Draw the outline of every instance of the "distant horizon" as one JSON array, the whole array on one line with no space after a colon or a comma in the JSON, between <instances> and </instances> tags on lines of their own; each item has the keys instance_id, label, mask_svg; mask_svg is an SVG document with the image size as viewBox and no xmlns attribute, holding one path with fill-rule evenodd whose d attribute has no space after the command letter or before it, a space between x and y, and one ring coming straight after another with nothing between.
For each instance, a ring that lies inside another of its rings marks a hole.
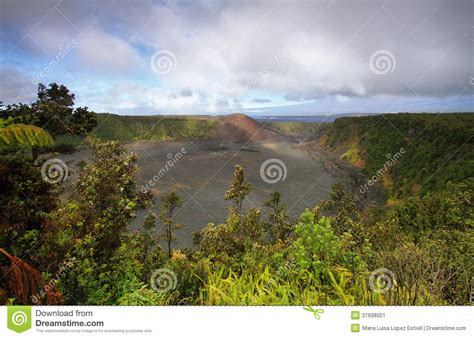
<instances>
[{"instance_id":1,"label":"distant horizon","mask_svg":"<svg viewBox=\"0 0 474 338\"><path fill-rule=\"evenodd\" d=\"M105 110L96 109L93 105L89 105L81 100L81 95L73 90L67 84L61 83L57 83L66 85L76 96L76 104L80 106L87 106L97 113L108 113L123 116L146 116L163 115L178 116L197 115L195 116L205 115L214 116L240 113L252 116L313 116L347 114L381 114L404 113L467 113L474 112L474 96L456 97L455 98L449 97L442 99L430 99L426 98L421 100L417 99L407 98L400 104L400 98L394 102L390 99L377 97L369 99L367 98L354 98L349 101L343 100L332 106L332 111L325 110L321 107L315 107L319 103L315 101L290 105L275 106L255 108L238 108L212 112L196 111L180 113L171 113L152 110L144 108L142 113L139 108L129 110L125 109ZM36 98L31 98L25 101L19 101L11 102L4 100L0 97L0 101L4 104L22 103L29 104L33 103ZM350 107L355 101L359 104L359 108ZM362 101L365 101L365 109L360 107ZM335 106L342 107L336 111ZM392 109L397 106L399 109ZM438 105L441 109L437 109Z\"/></svg>"},{"instance_id":2,"label":"distant horizon","mask_svg":"<svg viewBox=\"0 0 474 338\"><path fill-rule=\"evenodd\" d=\"M446 111L442 112L430 111L404 111L382 112L340 112L326 113L304 114L274 115L276 114L264 115L257 115L245 112L234 111L234 112L205 113L183 114L120 114L112 112L99 112L96 114L109 114L119 116L138 117L161 116L179 116L184 117L188 116L203 117L215 117L231 115L236 114L241 114L246 115L250 117L257 118L266 118L291 117L295 118L302 117L314 117L329 116L352 115L372 115L395 114L457 114L455 113L464 114L470 114L474 113L474 109L470 111Z\"/></svg>"}]
</instances>

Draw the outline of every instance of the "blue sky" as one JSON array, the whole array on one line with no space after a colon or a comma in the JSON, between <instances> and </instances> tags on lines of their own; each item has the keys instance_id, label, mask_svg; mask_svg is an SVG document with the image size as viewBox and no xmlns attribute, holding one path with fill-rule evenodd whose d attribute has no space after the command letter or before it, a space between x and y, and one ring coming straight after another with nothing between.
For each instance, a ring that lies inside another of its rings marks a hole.
<instances>
[{"instance_id":1,"label":"blue sky","mask_svg":"<svg viewBox=\"0 0 474 338\"><path fill-rule=\"evenodd\" d=\"M469 0L399 1L239 1L141 1L108 0L98 1L0 0L1 37L0 50L0 99L6 103L31 101L35 99L36 83L65 83L76 95L78 105L86 105L94 111L133 115L168 114L221 114L240 112L256 115L307 115L349 112L442 111L474 111L474 43L473 2Z\"/></svg>"}]
</instances>

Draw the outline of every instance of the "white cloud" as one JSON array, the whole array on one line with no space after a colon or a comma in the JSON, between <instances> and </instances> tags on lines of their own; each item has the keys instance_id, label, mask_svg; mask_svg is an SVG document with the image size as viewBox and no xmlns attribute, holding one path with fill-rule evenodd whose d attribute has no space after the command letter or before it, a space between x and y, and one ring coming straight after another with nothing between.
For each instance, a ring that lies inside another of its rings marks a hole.
<instances>
[{"instance_id":1,"label":"white cloud","mask_svg":"<svg viewBox=\"0 0 474 338\"><path fill-rule=\"evenodd\" d=\"M255 106L254 98L278 98L303 102L330 97L339 102L348 102L355 97L373 97L385 95L395 98L405 94L410 87L410 95L424 97L446 97L460 91L459 81L464 83L472 71L472 40L464 34L472 27L472 0L425 2L391 1L382 8L385 1L377 0L360 2L338 1L305 1L285 2L263 1L214 1L172 2L169 8L162 3L145 0L137 2L118 0L108 9L106 3L62 2L58 8L71 22L55 11L33 31L27 47L20 44L15 51L19 60L26 54L25 62L44 53L55 54L59 45L76 38L79 42L66 66L74 80L82 83L85 73L92 84L92 90L81 96L87 104L98 109L123 112L172 113L218 112ZM14 45L18 36L24 35L31 22L37 22L45 12L44 8L35 6L31 0L8 6L1 40ZM371 72L368 62L371 54L378 50L388 50L395 55L397 66L393 71L381 77ZM177 68L166 74L156 74L149 65L150 57L158 50L170 50L177 59ZM94 93L96 77L106 82L110 92L101 92L102 98ZM73 25L86 35L81 36Z\"/></svg>"},{"instance_id":2,"label":"white cloud","mask_svg":"<svg viewBox=\"0 0 474 338\"><path fill-rule=\"evenodd\" d=\"M323 3L281 3L274 7L274 2L262 2L237 4L227 3L204 22L197 23L190 16L186 7L161 10L156 19L140 33L144 40L156 49L164 48L173 52L178 62L178 68L161 79L165 84L175 88L187 87L213 95L234 97L245 96L255 89L283 95L297 92L304 98L319 98L326 95L359 96L368 96L384 94L402 95L411 84L418 95L449 95L459 90L459 81L468 72L471 41L465 38L452 51L448 50L469 27L469 17L462 10L462 4L457 8L449 7L448 2L422 4L394 3L385 10L379 11L382 3L375 1L357 4L345 2L337 3L326 11ZM373 74L368 63L370 55L378 49L389 49L395 54L398 66L394 72L382 77ZM428 78L443 78L443 82L416 81L424 76ZM404 20L405 13L409 13L410 22ZM392 17L396 13L401 18L398 22ZM411 36L406 32L408 28L414 30ZM369 20L378 10L378 15ZM452 15L458 19L455 23ZM197 26L197 30L190 33Z\"/></svg>"},{"instance_id":3,"label":"white cloud","mask_svg":"<svg viewBox=\"0 0 474 338\"><path fill-rule=\"evenodd\" d=\"M104 71L125 72L134 69L140 69L146 66L145 61L133 47L125 41L118 37L106 33L99 29L92 29L86 33L85 38L81 39L77 48L79 57L85 67L90 67Z\"/></svg>"},{"instance_id":4,"label":"white cloud","mask_svg":"<svg viewBox=\"0 0 474 338\"><path fill-rule=\"evenodd\" d=\"M185 91L175 91L171 89L153 88L143 85L123 84L114 86L93 95L88 99L98 111L105 111L123 113L129 113L146 115L149 114L166 114L170 115L177 114L210 113L221 113L240 108L240 102L234 100L229 102L226 98L215 96L206 97L201 93Z\"/></svg>"}]
</instances>

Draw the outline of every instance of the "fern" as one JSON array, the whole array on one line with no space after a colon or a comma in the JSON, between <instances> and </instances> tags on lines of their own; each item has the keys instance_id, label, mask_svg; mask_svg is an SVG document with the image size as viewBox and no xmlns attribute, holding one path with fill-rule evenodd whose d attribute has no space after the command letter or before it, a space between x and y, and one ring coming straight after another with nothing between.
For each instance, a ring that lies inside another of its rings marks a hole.
<instances>
[{"instance_id":1,"label":"fern","mask_svg":"<svg viewBox=\"0 0 474 338\"><path fill-rule=\"evenodd\" d=\"M54 144L54 141L50 134L41 128L36 126L31 125L19 124L13 124L6 127L0 129L0 148L15 148L25 146L46 146Z\"/></svg>"},{"instance_id":2,"label":"fern","mask_svg":"<svg viewBox=\"0 0 474 338\"><path fill-rule=\"evenodd\" d=\"M44 299L48 305L62 304L63 300L63 296L60 291L47 289L43 286L43 282L40 271L30 265L18 257L11 255L0 247L0 254L10 261L10 266L0 266L0 273L4 276L0 279L5 283L7 294L13 296L18 304L31 304L33 297L37 298L38 304L43 304ZM44 293L41 293L41 287L43 287Z\"/></svg>"}]
</instances>

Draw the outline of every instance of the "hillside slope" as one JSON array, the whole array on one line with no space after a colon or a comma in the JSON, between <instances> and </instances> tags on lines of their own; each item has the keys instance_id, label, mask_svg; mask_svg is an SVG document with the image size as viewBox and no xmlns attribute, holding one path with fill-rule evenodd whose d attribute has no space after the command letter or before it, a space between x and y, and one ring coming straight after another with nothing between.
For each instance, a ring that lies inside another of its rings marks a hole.
<instances>
[{"instance_id":1,"label":"hillside slope","mask_svg":"<svg viewBox=\"0 0 474 338\"><path fill-rule=\"evenodd\" d=\"M258 141L278 135L275 132L271 131L255 120L243 114L235 114L214 117L208 116L122 116L111 114L97 114L98 126L92 134L97 137L104 140L136 141L139 140L185 140L214 139L237 142Z\"/></svg>"},{"instance_id":2,"label":"hillside slope","mask_svg":"<svg viewBox=\"0 0 474 338\"><path fill-rule=\"evenodd\" d=\"M368 177L372 177L382 170L387 172L383 179L383 183L392 197L400 197L418 193L422 194L431 191L442 190L448 182L459 183L471 183L474 176L474 113L432 114L417 114L399 113L365 117L353 117L337 119L329 129L319 140L318 145L327 147L332 151L340 154L342 158L361 168Z\"/></svg>"},{"instance_id":3,"label":"hillside slope","mask_svg":"<svg viewBox=\"0 0 474 338\"><path fill-rule=\"evenodd\" d=\"M217 118L216 137L221 140L237 142L259 141L277 136L275 132L271 131L259 122L243 114L230 114L232 115L222 116Z\"/></svg>"},{"instance_id":4,"label":"hillside slope","mask_svg":"<svg viewBox=\"0 0 474 338\"><path fill-rule=\"evenodd\" d=\"M92 134L100 139L107 140L133 141L142 140L163 140L200 139L211 138L215 136L215 119L204 117L170 116L122 116L111 114L97 114L97 127Z\"/></svg>"}]
</instances>

